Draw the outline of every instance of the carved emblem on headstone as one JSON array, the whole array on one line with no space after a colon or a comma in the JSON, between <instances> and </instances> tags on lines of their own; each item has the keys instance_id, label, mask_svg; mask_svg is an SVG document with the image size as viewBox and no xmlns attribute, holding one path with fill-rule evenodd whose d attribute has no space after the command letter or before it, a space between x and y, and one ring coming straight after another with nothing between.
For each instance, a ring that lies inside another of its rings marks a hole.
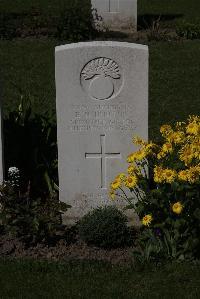
<instances>
[{"instance_id":1,"label":"carved emblem on headstone","mask_svg":"<svg viewBox=\"0 0 200 299\"><path fill-rule=\"evenodd\" d=\"M81 72L81 84L84 89L89 95L92 99L101 100L107 100L112 98L116 96L122 83L122 77L120 69L118 64L111 59L102 57L101 58L97 58L87 63L84 67Z\"/></svg>"}]
</instances>

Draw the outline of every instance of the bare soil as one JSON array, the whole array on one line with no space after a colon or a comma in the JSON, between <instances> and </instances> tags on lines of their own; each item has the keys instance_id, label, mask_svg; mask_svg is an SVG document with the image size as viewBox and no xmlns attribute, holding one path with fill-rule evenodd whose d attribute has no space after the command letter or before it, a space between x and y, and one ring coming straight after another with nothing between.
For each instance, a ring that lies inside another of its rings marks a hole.
<instances>
[{"instance_id":1,"label":"bare soil","mask_svg":"<svg viewBox=\"0 0 200 299\"><path fill-rule=\"evenodd\" d=\"M22 258L41 259L57 261L82 260L93 260L104 261L109 262L113 264L130 264L132 261L132 255L133 247L122 248L109 250L102 249L95 247L87 246L83 241L77 240L73 243L69 244L64 240L58 241L55 246L51 246L44 244L37 244L36 246L28 247L21 240L3 235L0 238L0 257L18 258Z\"/></svg>"}]
</instances>

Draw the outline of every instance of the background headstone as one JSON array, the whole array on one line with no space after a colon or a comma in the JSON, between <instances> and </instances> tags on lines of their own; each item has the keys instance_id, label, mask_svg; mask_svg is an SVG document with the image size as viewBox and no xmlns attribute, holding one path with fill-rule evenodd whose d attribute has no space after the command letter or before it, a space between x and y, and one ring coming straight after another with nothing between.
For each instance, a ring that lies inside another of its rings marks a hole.
<instances>
[{"instance_id":1,"label":"background headstone","mask_svg":"<svg viewBox=\"0 0 200 299\"><path fill-rule=\"evenodd\" d=\"M109 42L91 42L72 44L56 47L56 81L58 144L60 200L65 201L73 206L67 213L68 220L74 221L80 218L92 208L111 203L108 196L109 184L119 172L125 171L127 167L126 158L129 153L134 150L132 143L132 136L136 134L148 139L148 46L129 43Z\"/></svg>"},{"instance_id":2,"label":"background headstone","mask_svg":"<svg viewBox=\"0 0 200 299\"><path fill-rule=\"evenodd\" d=\"M112 30L123 30L130 29L136 31L137 29L137 0L91 0L92 7L96 9L99 16L103 17L103 25L109 29Z\"/></svg>"}]
</instances>

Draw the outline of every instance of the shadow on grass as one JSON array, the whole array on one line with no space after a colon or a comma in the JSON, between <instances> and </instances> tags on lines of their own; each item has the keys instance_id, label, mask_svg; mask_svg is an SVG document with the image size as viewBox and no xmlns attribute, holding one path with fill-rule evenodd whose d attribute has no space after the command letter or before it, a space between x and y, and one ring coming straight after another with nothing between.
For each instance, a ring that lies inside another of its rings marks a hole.
<instances>
[{"instance_id":1,"label":"shadow on grass","mask_svg":"<svg viewBox=\"0 0 200 299\"><path fill-rule=\"evenodd\" d=\"M155 21L159 19L160 19L161 23L162 22L172 21L178 18L181 18L185 15L181 14L143 14L138 16L138 30L144 29L148 29L152 24Z\"/></svg>"},{"instance_id":2,"label":"shadow on grass","mask_svg":"<svg viewBox=\"0 0 200 299\"><path fill-rule=\"evenodd\" d=\"M185 264L180 263L163 265L155 268L148 268L144 271L135 271L133 267L120 267L116 265L94 261L95 262L82 261L60 262L58 263L39 260L35 261L27 260L6 260L0 259L1 281L0 279L1 298L58 298L83 299L87 298L98 299L112 299L121 298L125 299L164 298L175 298L180 299L199 298L200 284L200 270L199 265Z\"/></svg>"},{"instance_id":3,"label":"shadow on grass","mask_svg":"<svg viewBox=\"0 0 200 299\"><path fill-rule=\"evenodd\" d=\"M128 36L128 34L124 32L116 31L106 31L101 33L101 37L113 39L117 38L121 38L121 39L129 37Z\"/></svg>"}]
</instances>

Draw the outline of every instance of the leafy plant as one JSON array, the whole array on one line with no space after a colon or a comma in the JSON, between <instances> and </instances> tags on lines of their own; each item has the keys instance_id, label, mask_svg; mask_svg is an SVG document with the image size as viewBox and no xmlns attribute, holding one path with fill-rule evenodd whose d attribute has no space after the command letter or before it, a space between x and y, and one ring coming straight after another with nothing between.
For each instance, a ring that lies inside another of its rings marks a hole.
<instances>
[{"instance_id":1,"label":"leafy plant","mask_svg":"<svg viewBox=\"0 0 200 299\"><path fill-rule=\"evenodd\" d=\"M200 23L198 23L194 24L189 22L183 21L177 25L176 32L178 36L187 39L199 39L200 37Z\"/></svg>"},{"instance_id":2,"label":"leafy plant","mask_svg":"<svg viewBox=\"0 0 200 299\"><path fill-rule=\"evenodd\" d=\"M52 196L55 191L58 190L57 184L58 180L57 167L57 149L56 126L49 121L49 119L44 116L32 113L32 105L31 98L25 98L21 95L21 100L17 111L10 112L7 119L4 120L4 145L6 154L5 157L5 162L6 174L9 167L14 165L21 170L22 191L26 190L28 185L30 186L30 190L31 196L35 195L37 197L44 196Z\"/></svg>"},{"instance_id":3,"label":"leafy plant","mask_svg":"<svg viewBox=\"0 0 200 299\"><path fill-rule=\"evenodd\" d=\"M136 242L136 246L133 252L134 258L134 263L136 267L139 266L145 266L152 263L159 263L162 258L166 257L166 254L163 242L161 240L158 235L156 235L154 231L150 229L146 229L141 231Z\"/></svg>"},{"instance_id":4,"label":"leafy plant","mask_svg":"<svg viewBox=\"0 0 200 299\"><path fill-rule=\"evenodd\" d=\"M174 127L167 125L163 125L160 130L163 140L161 144L156 144L152 142L147 142L138 137L133 138L134 145L140 148L128 156L127 161L130 164L127 170L128 174L123 173L119 174L111 184L110 196L113 200L118 196L125 199L128 202L127 209L134 209L140 218L144 228L141 232L141 247L145 256L152 255L152 239L158 253L162 251L162 255L168 258L181 259L191 259L199 256L200 244L199 234L200 232L200 128L200 116L190 116L187 122L176 123ZM142 243L143 233L145 237L145 244ZM149 236L155 235L155 238ZM125 191L126 187L129 192Z\"/></svg>"},{"instance_id":5,"label":"leafy plant","mask_svg":"<svg viewBox=\"0 0 200 299\"><path fill-rule=\"evenodd\" d=\"M0 219L6 233L22 238L25 241L29 243L34 243L43 241L47 241L49 238L53 237L61 224L61 217L62 213L66 212L70 206L64 203L59 201L56 196L54 196L47 198L32 198L30 194L28 189L26 193L22 194L19 190L18 186L12 184L5 181L0 187L0 203L1 207L0 212Z\"/></svg>"},{"instance_id":6,"label":"leafy plant","mask_svg":"<svg viewBox=\"0 0 200 299\"><path fill-rule=\"evenodd\" d=\"M150 41L154 40L157 41L164 40L168 40L169 38L169 37L168 33L166 29L161 28L161 16L160 16L156 19L152 20L152 23L150 24L146 23L147 31L147 39Z\"/></svg>"},{"instance_id":7,"label":"leafy plant","mask_svg":"<svg viewBox=\"0 0 200 299\"><path fill-rule=\"evenodd\" d=\"M125 215L120 211L117 208L110 206L106 207L102 207L95 209L87 214L79 221L78 226L78 231L80 238L84 241L89 245L94 245L98 247L111 249L112 248L123 247L131 243L131 234L130 230L127 226L127 219Z\"/></svg>"},{"instance_id":8,"label":"leafy plant","mask_svg":"<svg viewBox=\"0 0 200 299\"><path fill-rule=\"evenodd\" d=\"M65 39L73 42L92 39L97 33L95 28L95 24L99 19L97 12L92 10L91 4L91 0L69 0L63 9L58 21L57 32L57 36L61 39Z\"/></svg>"}]
</instances>

